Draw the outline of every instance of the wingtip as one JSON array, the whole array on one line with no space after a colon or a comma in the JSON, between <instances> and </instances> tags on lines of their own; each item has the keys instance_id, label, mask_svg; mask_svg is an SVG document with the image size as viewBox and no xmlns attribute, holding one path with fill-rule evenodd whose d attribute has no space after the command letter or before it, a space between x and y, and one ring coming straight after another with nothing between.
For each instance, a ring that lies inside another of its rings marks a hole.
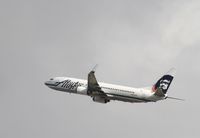
<instances>
[{"instance_id":1,"label":"wingtip","mask_svg":"<svg viewBox=\"0 0 200 138\"><path fill-rule=\"evenodd\" d=\"M98 64L97 64L93 67L92 72L94 72L95 73L98 66Z\"/></svg>"}]
</instances>

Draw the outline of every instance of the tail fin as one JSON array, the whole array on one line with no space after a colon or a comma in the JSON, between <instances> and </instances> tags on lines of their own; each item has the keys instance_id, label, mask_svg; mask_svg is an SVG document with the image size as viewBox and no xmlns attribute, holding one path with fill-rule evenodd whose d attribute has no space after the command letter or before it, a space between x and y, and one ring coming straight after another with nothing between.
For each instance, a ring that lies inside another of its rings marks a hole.
<instances>
[{"instance_id":1,"label":"tail fin","mask_svg":"<svg viewBox=\"0 0 200 138\"><path fill-rule=\"evenodd\" d=\"M166 94L168 89L169 89L170 85L173 80L175 72L175 70L173 67L171 70L166 73L163 77L161 77L153 87L152 90L153 92L157 92L158 91L159 92L160 91L164 94Z\"/></svg>"}]
</instances>

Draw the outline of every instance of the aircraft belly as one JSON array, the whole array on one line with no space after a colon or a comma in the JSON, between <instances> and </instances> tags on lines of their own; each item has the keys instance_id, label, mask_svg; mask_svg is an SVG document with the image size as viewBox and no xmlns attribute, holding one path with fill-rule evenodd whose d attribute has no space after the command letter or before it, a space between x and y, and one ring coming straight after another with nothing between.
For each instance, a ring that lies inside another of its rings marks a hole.
<instances>
[{"instance_id":1,"label":"aircraft belly","mask_svg":"<svg viewBox=\"0 0 200 138\"><path fill-rule=\"evenodd\" d=\"M141 98L135 97L128 95L123 95L113 94L109 94L108 96L110 100L117 100L127 102L133 102L138 103L145 102L149 102L151 101Z\"/></svg>"},{"instance_id":2,"label":"aircraft belly","mask_svg":"<svg viewBox=\"0 0 200 138\"><path fill-rule=\"evenodd\" d=\"M127 98L116 96L109 98L112 100L117 100L127 102L133 102L138 103L145 102L137 99Z\"/></svg>"}]
</instances>

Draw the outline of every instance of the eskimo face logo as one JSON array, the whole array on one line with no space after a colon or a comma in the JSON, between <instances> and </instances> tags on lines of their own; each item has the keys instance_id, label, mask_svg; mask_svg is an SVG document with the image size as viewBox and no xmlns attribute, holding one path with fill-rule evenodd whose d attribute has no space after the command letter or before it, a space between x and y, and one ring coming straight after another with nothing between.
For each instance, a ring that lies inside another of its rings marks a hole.
<instances>
[{"instance_id":1,"label":"eskimo face logo","mask_svg":"<svg viewBox=\"0 0 200 138\"><path fill-rule=\"evenodd\" d=\"M171 81L169 80L161 80L160 83L160 88L164 90L167 90L169 85Z\"/></svg>"}]
</instances>

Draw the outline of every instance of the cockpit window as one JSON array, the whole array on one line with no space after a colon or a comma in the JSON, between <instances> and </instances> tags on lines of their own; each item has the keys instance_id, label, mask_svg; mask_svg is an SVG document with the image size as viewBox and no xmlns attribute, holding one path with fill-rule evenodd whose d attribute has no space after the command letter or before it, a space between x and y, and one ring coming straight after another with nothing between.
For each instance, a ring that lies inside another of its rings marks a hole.
<instances>
[{"instance_id":1,"label":"cockpit window","mask_svg":"<svg viewBox=\"0 0 200 138\"><path fill-rule=\"evenodd\" d=\"M49 79L52 80L53 80L53 78Z\"/></svg>"}]
</instances>

